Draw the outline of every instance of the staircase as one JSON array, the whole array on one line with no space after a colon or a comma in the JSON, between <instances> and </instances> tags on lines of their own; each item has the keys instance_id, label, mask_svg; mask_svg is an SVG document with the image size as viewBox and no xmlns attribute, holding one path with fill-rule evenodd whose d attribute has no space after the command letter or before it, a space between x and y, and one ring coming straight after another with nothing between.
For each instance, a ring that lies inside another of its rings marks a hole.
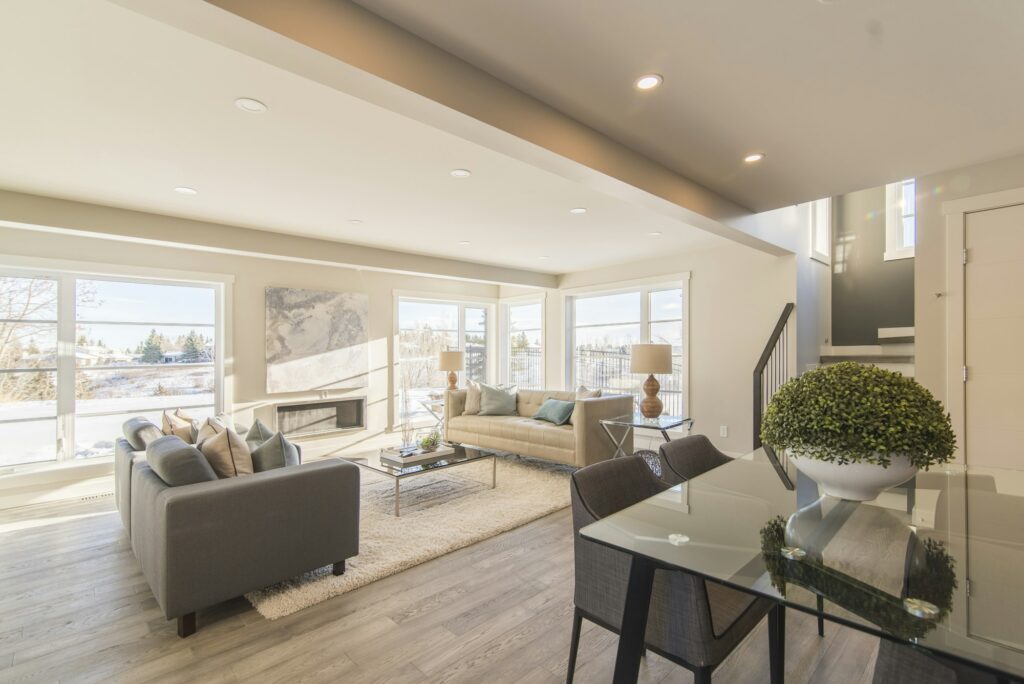
<instances>
[{"instance_id":1,"label":"staircase","mask_svg":"<svg viewBox=\"0 0 1024 684\"><path fill-rule=\"evenodd\" d=\"M823 366L845 361L871 364L887 370L899 372L908 377L914 377L915 358L914 353L914 328L880 328L878 334L879 345L823 347L819 362Z\"/></svg>"}]
</instances>

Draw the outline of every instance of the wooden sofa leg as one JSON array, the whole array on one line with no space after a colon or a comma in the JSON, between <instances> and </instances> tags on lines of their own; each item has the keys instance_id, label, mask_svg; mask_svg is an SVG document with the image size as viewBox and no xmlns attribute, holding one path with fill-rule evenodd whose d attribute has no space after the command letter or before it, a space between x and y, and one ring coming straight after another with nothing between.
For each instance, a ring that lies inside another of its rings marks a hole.
<instances>
[{"instance_id":1,"label":"wooden sofa leg","mask_svg":"<svg viewBox=\"0 0 1024 684\"><path fill-rule=\"evenodd\" d=\"M346 561L342 560L333 564L333 573L336 577L344 574L346 570Z\"/></svg>"},{"instance_id":2,"label":"wooden sofa leg","mask_svg":"<svg viewBox=\"0 0 1024 684\"><path fill-rule=\"evenodd\" d=\"M195 633L196 631L196 612L192 612L177 618L177 633L180 638L185 638Z\"/></svg>"}]
</instances>

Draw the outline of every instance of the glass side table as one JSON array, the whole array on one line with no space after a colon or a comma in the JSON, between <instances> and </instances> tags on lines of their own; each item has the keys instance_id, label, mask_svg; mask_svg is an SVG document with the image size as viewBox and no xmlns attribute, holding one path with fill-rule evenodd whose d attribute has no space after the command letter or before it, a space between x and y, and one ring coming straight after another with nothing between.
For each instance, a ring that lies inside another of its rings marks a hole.
<instances>
[{"instance_id":1,"label":"glass side table","mask_svg":"<svg viewBox=\"0 0 1024 684\"><path fill-rule=\"evenodd\" d=\"M439 429L442 425L444 416L444 399L427 399L418 401L431 415L435 421L435 427Z\"/></svg>"},{"instance_id":2,"label":"glass side table","mask_svg":"<svg viewBox=\"0 0 1024 684\"><path fill-rule=\"evenodd\" d=\"M616 450L613 458L627 455L622 447L627 438L637 429L645 429L658 430L666 442L672 441L667 431L684 426L688 430L692 429L693 419L679 416L662 415L656 418L645 418L640 412L599 421L605 433L614 445ZM616 436L616 431L621 431L620 436Z\"/></svg>"}]
</instances>

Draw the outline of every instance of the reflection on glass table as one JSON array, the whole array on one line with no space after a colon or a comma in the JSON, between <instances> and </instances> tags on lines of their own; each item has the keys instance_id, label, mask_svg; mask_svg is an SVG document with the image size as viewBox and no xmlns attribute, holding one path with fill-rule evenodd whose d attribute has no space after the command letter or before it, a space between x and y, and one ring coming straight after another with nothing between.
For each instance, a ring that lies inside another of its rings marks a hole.
<instances>
[{"instance_id":1,"label":"reflection on glass table","mask_svg":"<svg viewBox=\"0 0 1024 684\"><path fill-rule=\"evenodd\" d=\"M784 464L796 487L788 490L761 449L581 529L581 536L631 555L636 580L653 567L680 569L908 647L932 661L966 667L1001 677L1024 678L1024 471L946 466L921 473L905 486L886 491L875 501L858 503L822 497L816 483ZM644 582L636 581L627 598L627 614L643 601ZM641 655L624 651L620 642L619 660L628 664Z\"/></svg>"}]
</instances>

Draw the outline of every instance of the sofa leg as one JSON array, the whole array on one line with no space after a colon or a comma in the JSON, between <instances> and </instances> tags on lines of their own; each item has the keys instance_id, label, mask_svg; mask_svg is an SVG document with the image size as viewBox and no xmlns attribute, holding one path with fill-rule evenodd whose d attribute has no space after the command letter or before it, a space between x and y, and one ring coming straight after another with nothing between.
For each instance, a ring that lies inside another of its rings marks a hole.
<instances>
[{"instance_id":1,"label":"sofa leg","mask_svg":"<svg viewBox=\"0 0 1024 684\"><path fill-rule=\"evenodd\" d=\"M195 633L196 631L196 612L192 612L177 618L177 633L180 638L185 638Z\"/></svg>"},{"instance_id":2,"label":"sofa leg","mask_svg":"<svg viewBox=\"0 0 1024 684\"><path fill-rule=\"evenodd\" d=\"M333 564L333 573L336 577L344 574L346 570L346 561L342 560Z\"/></svg>"}]
</instances>

